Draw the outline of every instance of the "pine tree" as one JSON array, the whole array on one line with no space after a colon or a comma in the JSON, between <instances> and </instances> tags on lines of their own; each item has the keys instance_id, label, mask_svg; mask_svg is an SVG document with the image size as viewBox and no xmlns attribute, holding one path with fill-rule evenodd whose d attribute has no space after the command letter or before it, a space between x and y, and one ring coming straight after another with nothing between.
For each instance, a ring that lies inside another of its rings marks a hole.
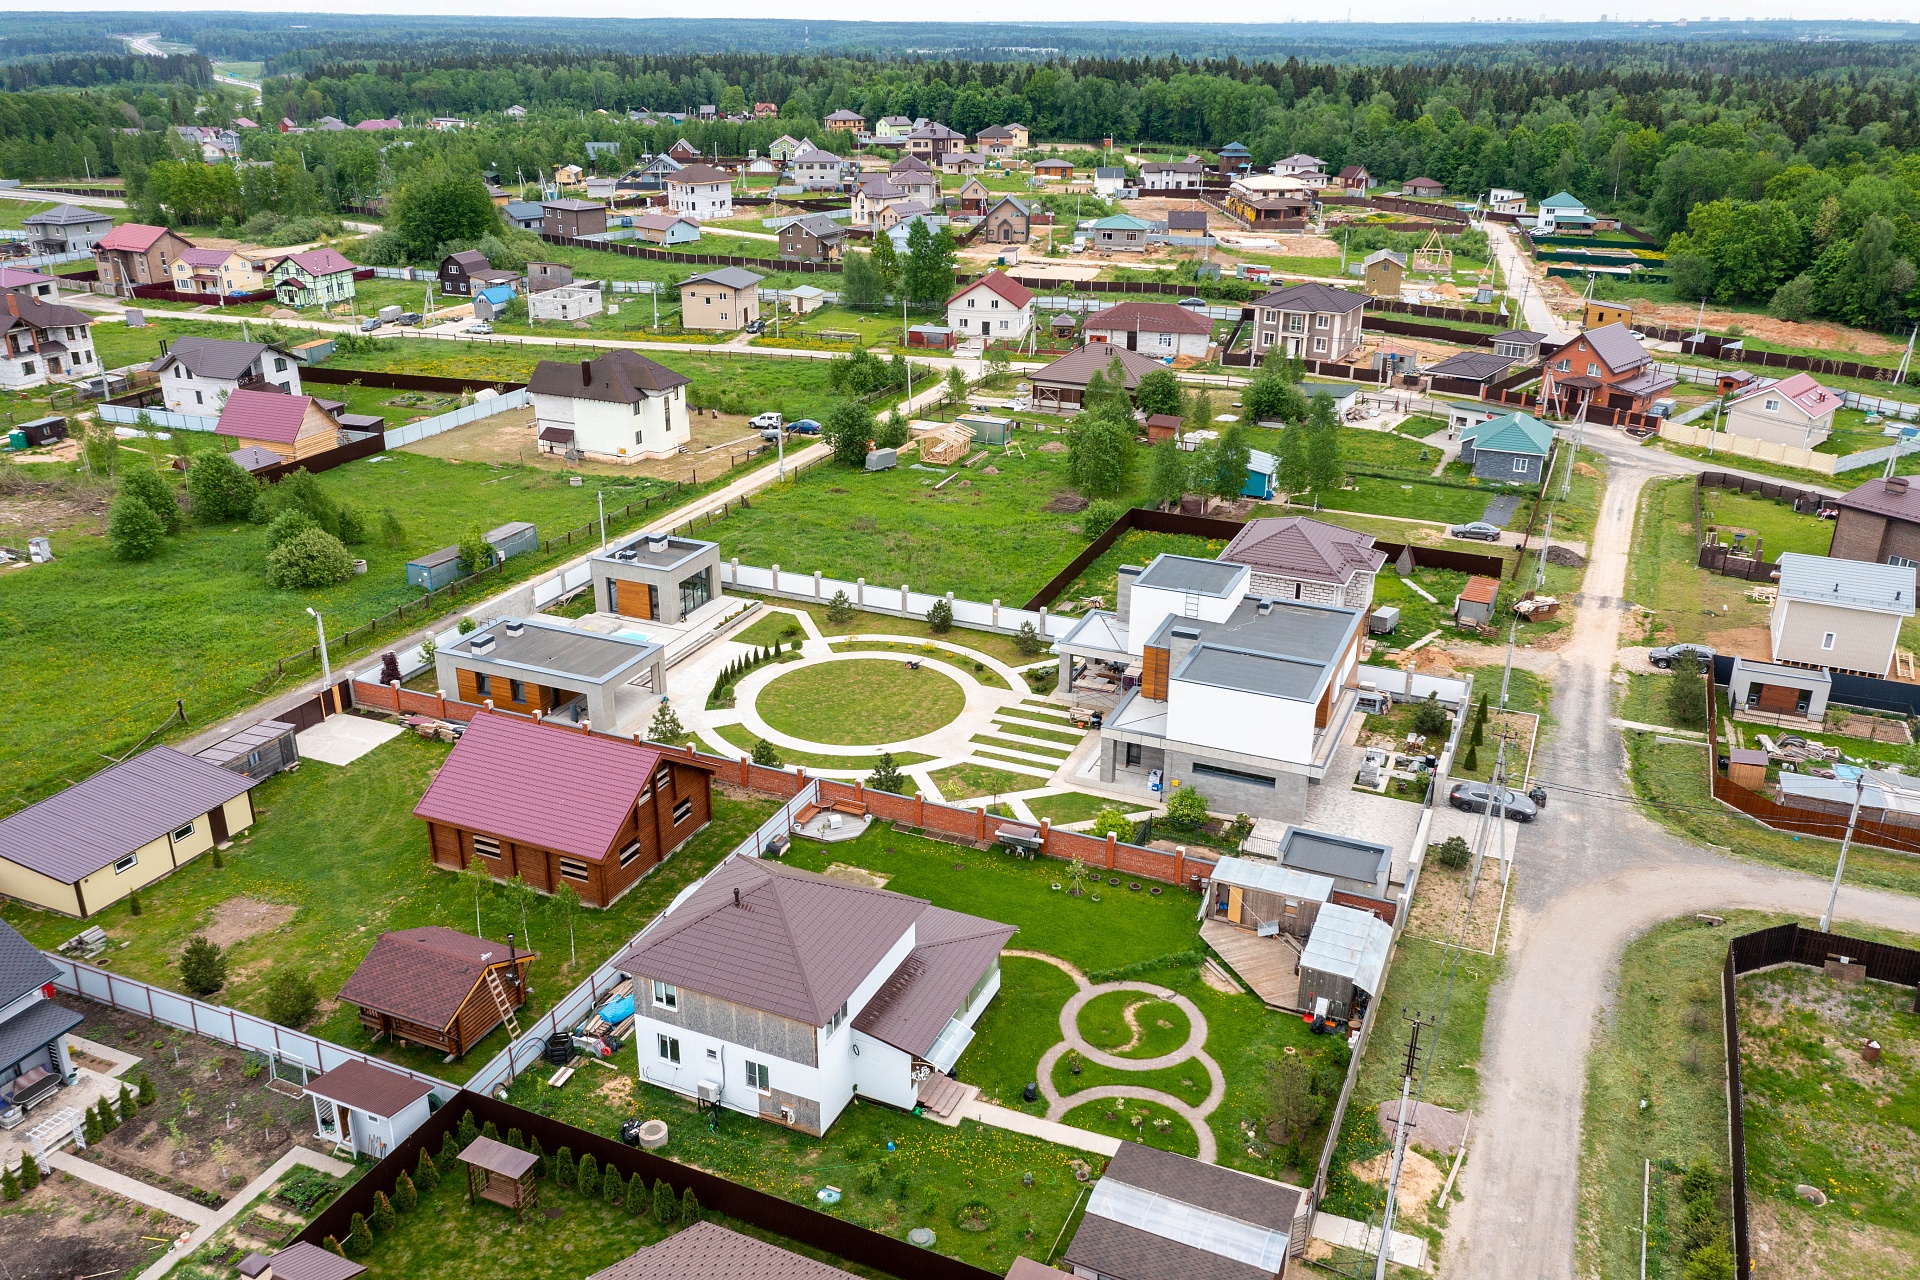
<instances>
[{"instance_id":1,"label":"pine tree","mask_svg":"<svg viewBox=\"0 0 1920 1280\"><path fill-rule=\"evenodd\" d=\"M537 1135L531 1140L530 1153L534 1156L536 1163L536 1177L543 1178L550 1176L551 1168L551 1161L544 1151Z\"/></svg>"},{"instance_id":2,"label":"pine tree","mask_svg":"<svg viewBox=\"0 0 1920 1280\"><path fill-rule=\"evenodd\" d=\"M635 1172L626 1191L626 1205L631 1215L636 1217L648 1210L649 1193L643 1173Z\"/></svg>"},{"instance_id":3,"label":"pine tree","mask_svg":"<svg viewBox=\"0 0 1920 1280\"><path fill-rule=\"evenodd\" d=\"M97 1145L105 1135L103 1130L96 1109L90 1107L84 1112L83 1133L88 1145Z\"/></svg>"},{"instance_id":4,"label":"pine tree","mask_svg":"<svg viewBox=\"0 0 1920 1280\"><path fill-rule=\"evenodd\" d=\"M592 1153L586 1153L579 1160L576 1171L575 1180L578 1190L583 1196L591 1198L598 1192L600 1179L598 1163Z\"/></svg>"},{"instance_id":5,"label":"pine tree","mask_svg":"<svg viewBox=\"0 0 1920 1280\"><path fill-rule=\"evenodd\" d=\"M29 1155L23 1158L20 1174L20 1180L23 1191L30 1191L36 1188L41 1183L43 1176L38 1163L34 1158Z\"/></svg>"},{"instance_id":6,"label":"pine tree","mask_svg":"<svg viewBox=\"0 0 1920 1280\"><path fill-rule=\"evenodd\" d=\"M139 917L142 913L142 906L136 891L128 895L128 902L130 915Z\"/></svg>"},{"instance_id":7,"label":"pine tree","mask_svg":"<svg viewBox=\"0 0 1920 1280\"><path fill-rule=\"evenodd\" d=\"M690 1184L685 1190L680 1204L680 1219L683 1224L691 1224L700 1220L701 1207L693 1188Z\"/></svg>"},{"instance_id":8,"label":"pine tree","mask_svg":"<svg viewBox=\"0 0 1920 1280\"><path fill-rule=\"evenodd\" d=\"M440 1174L437 1166L432 1157L423 1147L419 1153L419 1157L413 1177L419 1192L430 1195L436 1190L440 1182Z\"/></svg>"},{"instance_id":9,"label":"pine tree","mask_svg":"<svg viewBox=\"0 0 1920 1280\"><path fill-rule=\"evenodd\" d=\"M1462 763L1465 770L1470 771L1477 769L1477 762L1478 734L1476 729L1475 741L1470 742L1468 749Z\"/></svg>"},{"instance_id":10,"label":"pine tree","mask_svg":"<svg viewBox=\"0 0 1920 1280\"><path fill-rule=\"evenodd\" d=\"M481 1129L481 1135L497 1142L501 1140L499 1131L496 1124L492 1120L488 1120Z\"/></svg>"},{"instance_id":11,"label":"pine tree","mask_svg":"<svg viewBox=\"0 0 1920 1280\"><path fill-rule=\"evenodd\" d=\"M10 1165L0 1175L0 1197L9 1202L18 1200L23 1195L19 1179ZM33 1158L30 1153L23 1157L23 1163L31 1163Z\"/></svg>"},{"instance_id":12,"label":"pine tree","mask_svg":"<svg viewBox=\"0 0 1920 1280\"><path fill-rule=\"evenodd\" d=\"M345 1251L337 1237L329 1235L325 1238L324 1246L327 1250L341 1257L345 1257Z\"/></svg>"},{"instance_id":13,"label":"pine tree","mask_svg":"<svg viewBox=\"0 0 1920 1280\"><path fill-rule=\"evenodd\" d=\"M670 1186L663 1179L656 1181L653 1191L653 1215L657 1224L663 1227L671 1227L677 1223L679 1214L679 1203Z\"/></svg>"},{"instance_id":14,"label":"pine tree","mask_svg":"<svg viewBox=\"0 0 1920 1280\"><path fill-rule=\"evenodd\" d=\"M619 1206L623 1203L626 1184L625 1180L618 1170L610 1166L602 1174L602 1201L610 1206Z\"/></svg>"},{"instance_id":15,"label":"pine tree","mask_svg":"<svg viewBox=\"0 0 1920 1280\"><path fill-rule=\"evenodd\" d=\"M414 1182L404 1170L397 1177L392 1200L395 1209L401 1214L411 1213L418 1205L418 1193Z\"/></svg>"},{"instance_id":16,"label":"pine tree","mask_svg":"<svg viewBox=\"0 0 1920 1280\"><path fill-rule=\"evenodd\" d=\"M520 1150L527 1150L526 1140L520 1129L516 1127L510 1127L507 1133L506 1141L508 1145Z\"/></svg>"},{"instance_id":17,"label":"pine tree","mask_svg":"<svg viewBox=\"0 0 1920 1280\"><path fill-rule=\"evenodd\" d=\"M131 1117L138 1105L130 1089L123 1082L121 1086L118 1098L118 1114L122 1122Z\"/></svg>"},{"instance_id":18,"label":"pine tree","mask_svg":"<svg viewBox=\"0 0 1920 1280\"><path fill-rule=\"evenodd\" d=\"M157 1095L149 1075L143 1071L138 1078L138 1106L143 1109L153 1104L157 1099Z\"/></svg>"},{"instance_id":19,"label":"pine tree","mask_svg":"<svg viewBox=\"0 0 1920 1280\"><path fill-rule=\"evenodd\" d=\"M449 1129L444 1135L437 1161L439 1165L452 1169L457 1161L459 1153L463 1148L454 1129Z\"/></svg>"},{"instance_id":20,"label":"pine tree","mask_svg":"<svg viewBox=\"0 0 1920 1280\"><path fill-rule=\"evenodd\" d=\"M384 1234L392 1231L397 1224L397 1214L393 1204L385 1191L376 1192L376 1199L373 1211L369 1218L369 1224L376 1233Z\"/></svg>"},{"instance_id":21,"label":"pine tree","mask_svg":"<svg viewBox=\"0 0 1920 1280\"><path fill-rule=\"evenodd\" d=\"M344 1244L344 1251L347 1256L363 1256L373 1245L373 1235L364 1214L357 1212L352 1215L349 1234Z\"/></svg>"},{"instance_id":22,"label":"pine tree","mask_svg":"<svg viewBox=\"0 0 1920 1280\"><path fill-rule=\"evenodd\" d=\"M458 1124L458 1140L462 1151L478 1137L480 1132L470 1109L464 1112Z\"/></svg>"},{"instance_id":23,"label":"pine tree","mask_svg":"<svg viewBox=\"0 0 1920 1280\"><path fill-rule=\"evenodd\" d=\"M575 1183L575 1169L573 1156L570 1147L561 1146L554 1155L554 1181L561 1186L569 1186Z\"/></svg>"}]
</instances>

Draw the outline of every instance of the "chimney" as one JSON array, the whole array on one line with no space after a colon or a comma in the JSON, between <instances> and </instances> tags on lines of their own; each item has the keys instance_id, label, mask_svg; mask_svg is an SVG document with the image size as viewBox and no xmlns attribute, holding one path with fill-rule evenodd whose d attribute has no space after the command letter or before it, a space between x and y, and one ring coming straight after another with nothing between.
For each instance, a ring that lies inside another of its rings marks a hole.
<instances>
[{"instance_id":1,"label":"chimney","mask_svg":"<svg viewBox=\"0 0 1920 1280\"><path fill-rule=\"evenodd\" d=\"M1197 628L1177 626L1168 631L1168 658L1167 669L1170 674L1178 669L1182 659L1200 642L1200 633Z\"/></svg>"},{"instance_id":2,"label":"chimney","mask_svg":"<svg viewBox=\"0 0 1920 1280\"><path fill-rule=\"evenodd\" d=\"M524 632L524 622L519 619L511 619L505 623L503 630L507 637L518 637Z\"/></svg>"},{"instance_id":3,"label":"chimney","mask_svg":"<svg viewBox=\"0 0 1920 1280\"><path fill-rule=\"evenodd\" d=\"M1270 615L1274 605L1273 599L1269 597L1259 597L1257 607L1257 615L1264 617Z\"/></svg>"},{"instance_id":4,"label":"chimney","mask_svg":"<svg viewBox=\"0 0 1920 1280\"><path fill-rule=\"evenodd\" d=\"M1883 483L1884 491L1892 495L1902 495L1907 492L1909 485L1908 478L1899 476L1884 478Z\"/></svg>"},{"instance_id":5,"label":"chimney","mask_svg":"<svg viewBox=\"0 0 1920 1280\"><path fill-rule=\"evenodd\" d=\"M474 655L478 656L490 653L494 646L494 637L490 632L475 636L469 645L469 651Z\"/></svg>"},{"instance_id":6,"label":"chimney","mask_svg":"<svg viewBox=\"0 0 1920 1280\"><path fill-rule=\"evenodd\" d=\"M591 361L583 358L580 363L581 381L583 387L591 387L593 379Z\"/></svg>"},{"instance_id":7,"label":"chimney","mask_svg":"<svg viewBox=\"0 0 1920 1280\"><path fill-rule=\"evenodd\" d=\"M1144 571L1143 567L1136 565L1123 565L1118 569L1115 609L1116 618L1120 621L1128 621L1130 616L1130 597L1134 582Z\"/></svg>"},{"instance_id":8,"label":"chimney","mask_svg":"<svg viewBox=\"0 0 1920 1280\"><path fill-rule=\"evenodd\" d=\"M733 891L734 906L739 907L743 906L739 887L735 887Z\"/></svg>"}]
</instances>

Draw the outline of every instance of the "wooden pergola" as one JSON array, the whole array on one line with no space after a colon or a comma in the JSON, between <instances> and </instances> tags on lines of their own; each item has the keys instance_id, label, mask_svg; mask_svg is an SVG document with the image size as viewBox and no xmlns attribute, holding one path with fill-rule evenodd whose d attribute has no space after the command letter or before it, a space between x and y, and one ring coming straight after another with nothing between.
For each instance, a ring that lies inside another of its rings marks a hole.
<instances>
[{"instance_id":1,"label":"wooden pergola","mask_svg":"<svg viewBox=\"0 0 1920 1280\"><path fill-rule=\"evenodd\" d=\"M524 1221L524 1211L539 1206L535 1171L537 1160L531 1153L481 1135L460 1153L459 1159L465 1167L470 1203L483 1199L514 1209L517 1221Z\"/></svg>"}]
</instances>

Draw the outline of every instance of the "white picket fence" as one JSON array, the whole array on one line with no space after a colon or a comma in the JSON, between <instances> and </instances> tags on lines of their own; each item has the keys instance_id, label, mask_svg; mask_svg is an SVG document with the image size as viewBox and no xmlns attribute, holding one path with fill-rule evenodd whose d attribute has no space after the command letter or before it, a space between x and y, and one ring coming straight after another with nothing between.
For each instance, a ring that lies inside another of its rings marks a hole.
<instances>
[{"instance_id":1,"label":"white picket fence","mask_svg":"<svg viewBox=\"0 0 1920 1280\"><path fill-rule=\"evenodd\" d=\"M524 388L518 388L430 418L386 430L386 448L398 448L503 412L524 407L530 404L529 392Z\"/></svg>"},{"instance_id":2,"label":"white picket fence","mask_svg":"<svg viewBox=\"0 0 1920 1280\"><path fill-rule=\"evenodd\" d=\"M742 564L736 558L722 565L726 583L751 591L825 604L843 591L856 608L924 620L932 606L943 599L950 605L956 625L1011 634L1018 633L1024 623L1032 623L1039 634L1051 640L1066 636L1078 619L1051 615L1045 607L1035 611L1003 605L997 600L981 602L911 591L908 585L889 587L859 579L851 582L827 577L817 571L807 573L785 570L777 564L767 568Z\"/></svg>"}]
</instances>

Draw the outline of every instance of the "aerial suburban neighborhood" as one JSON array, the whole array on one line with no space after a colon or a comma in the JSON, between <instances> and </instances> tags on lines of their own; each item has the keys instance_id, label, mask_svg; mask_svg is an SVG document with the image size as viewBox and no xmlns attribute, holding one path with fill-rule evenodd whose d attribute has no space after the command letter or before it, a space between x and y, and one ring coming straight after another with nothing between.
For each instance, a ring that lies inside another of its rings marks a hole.
<instances>
[{"instance_id":1,"label":"aerial suburban neighborhood","mask_svg":"<svg viewBox=\"0 0 1920 1280\"><path fill-rule=\"evenodd\" d=\"M1267 14L619 16L354 11L14 13L0 47L0 673L0 1259L19 1280L704 1280L709 1277L1163 1280L1423 1276L1725 1280L1912 1275L1920 1252L1920 609L1920 45L1909 22L1858 15Z\"/></svg>"}]
</instances>

